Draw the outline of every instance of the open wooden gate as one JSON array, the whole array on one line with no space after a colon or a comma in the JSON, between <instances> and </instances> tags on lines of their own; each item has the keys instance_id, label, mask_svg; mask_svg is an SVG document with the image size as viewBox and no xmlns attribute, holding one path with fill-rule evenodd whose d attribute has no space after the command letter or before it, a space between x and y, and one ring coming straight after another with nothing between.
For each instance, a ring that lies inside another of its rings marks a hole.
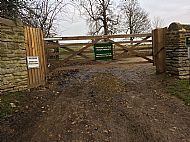
<instances>
[{"instance_id":1,"label":"open wooden gate","mask_svg":"<svg viewBox=\"0 0 190 142\"><path fill-rule=\"evenodd\" d=\"M41 85L44 85L46 81L46 58L45 54L44 43L43 34L41 30L37 28L27 27L25 27L25 39L26 51L28 67L28 88L32 88L37 87Z\"/></svg>"}]
</instances>

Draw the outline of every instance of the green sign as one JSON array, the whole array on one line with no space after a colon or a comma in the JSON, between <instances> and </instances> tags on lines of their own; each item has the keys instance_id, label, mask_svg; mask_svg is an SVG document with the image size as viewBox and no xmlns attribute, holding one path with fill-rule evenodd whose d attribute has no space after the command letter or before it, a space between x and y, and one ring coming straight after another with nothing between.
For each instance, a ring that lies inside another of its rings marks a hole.
<instances>
[{"instance_id":1,"label":"green sign","mask_svg":"<svg viewBox=\"0 0 190 142\"><path fill-rule=\"evenodd\" d=\"M190 47L190 37L186 37L186 46L189 47Z\"/></svg>"},{"instance_id":2,"label":"green sign","mask_svg":"<svg viewBox=\"0 0 190 142\"><path fill-rule=\"evenodd\" d=\"M112 60L113 58L113 45L110 43L97 43L99 44L95 44L94 46L95 60Z\"/></svg>"}]
</instances>

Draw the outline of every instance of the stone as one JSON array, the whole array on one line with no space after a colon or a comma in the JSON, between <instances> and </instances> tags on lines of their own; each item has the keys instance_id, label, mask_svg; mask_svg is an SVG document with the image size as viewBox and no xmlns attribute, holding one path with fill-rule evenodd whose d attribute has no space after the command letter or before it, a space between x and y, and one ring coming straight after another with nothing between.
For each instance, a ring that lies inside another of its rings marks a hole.
<instances>
[{"instance_id":1,"label":"stone","mask_svg":"<svg viewBox=\"0 0 190 142\"><path fill-rule=\"evenodd\" d=\"M182 75L184 77L182 78L188 77L190 76L188 72L189 72L190 61L189 60L187 57L187 48L185 45L185 38L188 36L190 36L190 25L182 25L178 23L173 23L169 26L168 31L166 37L167 40L166 45L166 64L167 72L171 74L176 74L180 79Z\"/></svg>"},{"instance_id":2,"label":"stone","mask_svg":"<svg viewBox=\"0 0 190 142\"><path fill-rule=\"evenodd\" d=\"M5 42L0 41L0 49L3 49L7 47L7 43Z\"/></svg>"},{"instance_id":3,"label":"stone","mask_svg":"<svg viewBox=\"0 0 190 142\"><path fill-rule=\"evenodd\" d=\"M185 75L185 76L180 75L179 78L180 79L189 79L189 77L188 76L190 75Z\"/></svg>"},{"instance_id":4,"label":"stone","mask_svg":"<svg viewBox=\"0 0 190 142\"><path fill-rule=\"evenodd\" d=\"M16 85L14 85L10 83L9 84L5 84L2 86L0 86L0 87L1 90L12 88ZM12 90L13 89L11 89L11 90Z\"/></svg>"},{"instance_id":5,"label":"stone","mask_svg":"<svg viewBox=\"0 0 190 142\"><path fill-rule=\"evenodd\" d=\"M14 73L13 74L13 75L18 76L23 76L29 74L26 72L16 72Z\"/></svg>"},{"instance_id":6,"label":"stone","mask_svg":"<svg viewBox=\"0 0 190 142\"><path fill-rule=\"evenodd\" d=\"M23 86L14 87L14 90L21 91L26 90L28 86L26 85L21 85Z\"/></svg>"},{"instance_id":7,"label":"stone","mask_svg":"<svg viewBox=\"0 0 190 142\"><path fill-rule=\"evenodd\" d=\"M10 29L11 30L6 30L5 32L5 29L2 33L6 34L7 35L11 35L11 36L16 34Z\"/></svg>"},{"instance_id":8,"label":"stone","mask_svg":"<svg viewBox=\"0 0 190 142\"><path fill-rule=\"evenodd\" d=\"M13 52L13 51L6 48L2 49L0 49L0 53L2 54L6 54L4 55L8 54L12 54Z\"/></svg>"},{"instance_id":9,"label":"stone","mask_svg":"<svg viewBox=\"0 0 190 142\"><path fill-rule=\"evenodd\" d=\"M10 50L15 50L19 49L19 44L14 42L8 42L7 44L7 48Z\"/></svg>"},{"instance_id":10,"label":"stone","mask_svg":"<svg viewBox=\"0 0 190 142\"><path fill-rule=\"evenodd\" d=\"M10 87L5 89L0 89L0 93L6 92L10 92L14 91L14 87Z\"/></svg>"},{"instance_id":11,"label":"stone","mask_svg":"<svg viewBox=\"0 0 190 142\"><path fill-rule=\"evenodd\" d=\"M25 29L21 26L19 27L13 27L12 30L17 33L23 32L24 30ZM25 34L20 35L23 36Z\"/></svg>"}]
</instances>

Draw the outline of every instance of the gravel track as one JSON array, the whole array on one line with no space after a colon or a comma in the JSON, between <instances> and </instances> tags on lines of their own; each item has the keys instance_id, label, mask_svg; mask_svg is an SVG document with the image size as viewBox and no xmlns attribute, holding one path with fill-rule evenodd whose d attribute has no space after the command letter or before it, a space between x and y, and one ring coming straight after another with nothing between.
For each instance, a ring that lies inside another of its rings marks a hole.
<instances>
[{"instance_id":1,"label":"gravel track","mask_svg":"<svg viewBox=\"0 0 190 142\"><path fill-rule=\"evenodd\" d=\"M56 73L48 80L56 86L57 90L56 90L60 95L51 106L49 111L44 116L39 123L34 126L32 131L29 130L25 135L29 136L30 142L190 142L190 108L184 105L184 103L176 98L166 93L167 80L165 75L155 75L155 68L150 64L143 65L123 66L118 67L86 68L78 70L77 69Z\"/></svg>"}]
</instances>

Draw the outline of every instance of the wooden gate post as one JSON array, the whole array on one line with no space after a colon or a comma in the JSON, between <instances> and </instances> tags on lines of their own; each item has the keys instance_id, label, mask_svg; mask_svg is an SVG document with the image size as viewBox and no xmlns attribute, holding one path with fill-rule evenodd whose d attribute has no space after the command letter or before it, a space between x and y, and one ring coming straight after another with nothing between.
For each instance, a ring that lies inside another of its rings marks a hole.
<instances>
[{"instance_id":1,"label":"wooden gate post","mask_svg":"<svg viewBox=\"0 0 190 142\"><path fill-rule=\"evenodd\" d=\"M164 73L166 70L166 51L165 47L166 37L167 28L161 28L153 30L153 56L154 64L156 67L156 73L159 74Z\"/></svg>"}]
</instances>

